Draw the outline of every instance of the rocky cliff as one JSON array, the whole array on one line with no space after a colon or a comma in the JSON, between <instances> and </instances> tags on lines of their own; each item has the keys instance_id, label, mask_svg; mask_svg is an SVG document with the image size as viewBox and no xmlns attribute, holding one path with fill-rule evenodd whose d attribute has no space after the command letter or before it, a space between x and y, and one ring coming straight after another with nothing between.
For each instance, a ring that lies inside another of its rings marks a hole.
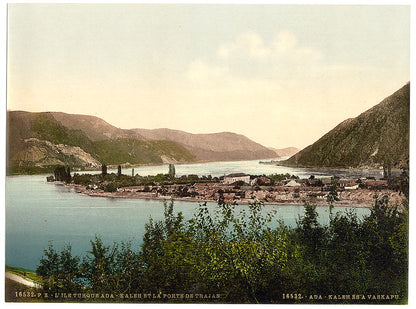
<instances>
[{"instance_id":1,"label":"rocky cliff","mask_svg":"<svg viewBox=\"0 0 416 309\"><path fill-rule=\"evenodd\" d=\"M108 164L161 164L165 162L195 162L194 156L182 146L176 143L168 141L146 141L136 133L116 128L108 124L99 118L87 116L70 115L66 118L64 113L33 113L22 111L7 111L7 165L10 171L14 169L10 167L48 167L62 164L79 167L95 167L103 163ZM92 123L90 128L88 122Z\"/></svg>"},{"instance_id":2,"label":"rocky cliff","mask_svg":"<svg viewBox=\"0 0 416 309\"><path fill-rule=\"evenodd\" d=\"M35 138L24 139L24 145L22 149L14 154L9 160L10 165L19 166L36 166L40 167L44 166L57 165L83 166L86 167L97 168L101 166L100 162L77 146L70 146L62 144L56 145L48 141L42 140Z\"/></svg>"}]
</instances>

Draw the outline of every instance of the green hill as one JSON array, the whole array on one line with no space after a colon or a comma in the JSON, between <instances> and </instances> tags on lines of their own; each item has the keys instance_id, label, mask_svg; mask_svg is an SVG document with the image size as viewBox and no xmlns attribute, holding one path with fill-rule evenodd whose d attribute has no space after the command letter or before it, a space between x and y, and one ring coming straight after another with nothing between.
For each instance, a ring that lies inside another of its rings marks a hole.
<instances>
[{"instance_id":1,"label":"green hill","mask_svg":"<svg viewBox=\"0 0 416 309\"><path fill-rule=\"evenodd\" d=\"M409 130L410 108L410 83L409 83L377 105L355 118L345 120L313 144L307 147L287 160L282 162L283 165L306 167L340 167L344 168L355 167L400 167L408 161L409 155Z\"/></svg>"},{"instance_id":2,"label":"green hill","mask_svg":"<svg viewBox=\"0 0 416 309\"><path fill-rule=\"evenodd\" d=\"M49 171L57 165L67 165L75 167L83 167L96 168L102 163L109 165L128 164L132 165L174 163L184 163L207 161L250 160L276 157L275 152L241 135L229 132L205 134L193 134L181 131L166 129L147 130L143 129L124 129L118 128L97 117L89 115L70 114L59 112L48 112L34 113L23 111L7 111L7 122L8 137L7 146L7 164L9 173L37 173L43 169Z\"/></svg>"},{"instance_id":3,"label":"green hill","mask_svg":"<svg viewBox=\"0 0 416 309\"><path fill-rule=\"evenodd\" d=\"M75 130L69 129L56 120L51 113L33 113L22 111L7 111L7 118L8 140L8 148L9 158L24 147L26 139L35 138L48 141L54 144L63 144L71 146L78 146L88 152L95 152L95 147L92 141L80 130Z\"/></svg>"},{"instance_id":4,"label":"green hill","mask_svg":"<svg viewBox=\"0 0 416 309\"><path fill-rule=\"evenodd\" d=\"M21 111L7 111L7 160L8 174L50 171L54 166L63 164L75 167L98 167L101 163L110 164L123 164L128 163L132 165L141 164L154 164L182 162L193 162L196 158L182 146L174 142L166 141L147 141L134 138L140 136L135 134L117 135L112 136L127 136L126 138L120 137L97 140L91 140L83 130L69 128L54 118L54 113L33 113ZM102 125L97 131L103 130ZM92 130L88 133L92 135ZM95 136L99 136L98 132Z\"/></svg>"},{"instance_id":5,"label":"green hill","mask_svg":"<svg viewBox=\"0 0 416 309\"><path fill-rule=\"evenodd\" d=\"M170 162L192 162L195 158L182 146L176 143L168 141L146 141L134 139L123 139L119 139L109 140L105 140L94 142L98 149L98 156L101 161L110 164L120 164L124 163L137 164L160 164Z\"/></svg>"}]
</instances>

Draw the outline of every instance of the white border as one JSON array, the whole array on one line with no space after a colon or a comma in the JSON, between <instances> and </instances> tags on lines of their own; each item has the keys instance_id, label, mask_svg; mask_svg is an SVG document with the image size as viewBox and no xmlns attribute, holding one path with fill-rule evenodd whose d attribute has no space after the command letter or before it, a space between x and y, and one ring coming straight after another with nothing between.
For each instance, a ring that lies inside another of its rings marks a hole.
<instances>
[{"instance_id":1,"label":"white border","mask_svg":"<svg viewBox=\"0 0 416 309\"><path fill-rule=\"evenodd\" d=\"M410 242L409 253L409 290L408 304L412 305L416 303L416 296L411 292L416 290L415 277L416 266L411 262L415 261L415 233L416 229L412 225L415 221L415 210L412 209L416 196L414 188L414 180L416 176L416 168L413 162L414 155L416 148L416 143L413 143L416 133L416 117L415 112L412 107L415 101L415 68L414 57L416 50L415 19L416 7L413 1L405 1L401 0L391 1L342 1L338 0L328 1L267 1L263 0L255 1L232 1L228 0L214 1L180 1L166 0L156 1L152 0L140 1L126 0L119 2L128 4L139 3L162 4L266 4L333 5L409 5L411 12L411 49L410 53L411 57L411 116L410 139L410 177L411 181L410 206L410 217L409 238ZM7 89L6 85L7 65L7 5L13 3L66 3L97 4L117 4L116 0L110 1L106 0L96 1L57 1L11 0L5 3L1 2L0 15L1 24L0 39L2 43L1 54L1 81L0 89L2 106L4 112L0 113L0 130L1 142L0 159L2 163L0 166L0 185L2 211L0 217L5 228L5 162L6 158L5 154L6 136L6 109ZM18 308L28 305L36 308L56 306L58 303L43 303L39 304L27 303L5 303L4 296L4 278L0 283L2 305ZM5 263L5 234L3 229L0 241L1 253L0 260L1 268L4 275ZM94 304L73 304L59 303L59 306L70 307L74 307L79 305L93 308L100 305ZM215 305L203 304L205 308L235 307L241 305ZM148 304L131 304L147 308L164 305ZM121 304L100 304L108 307L106 308L112 308ZM323 305L306 305L311 308L317 308ZM299 305L278 305L277 306L291 307ZM184 306L183 304L168 305L175 307ZM327 308L338 305L325 305ZM187 306L194 306L194 304L186 305ZM373 307L380 305L369 305Z\"/></svg>"}]
</instances>

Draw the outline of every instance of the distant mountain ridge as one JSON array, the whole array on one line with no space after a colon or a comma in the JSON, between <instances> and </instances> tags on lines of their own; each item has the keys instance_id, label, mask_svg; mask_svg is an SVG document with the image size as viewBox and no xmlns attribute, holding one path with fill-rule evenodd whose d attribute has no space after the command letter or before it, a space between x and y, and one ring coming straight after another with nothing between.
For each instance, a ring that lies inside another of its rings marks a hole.
<instances>
[{"instance_id":1,"label":"distant mountain ridge","mask_svg":"<svg viewBox=\"0 0 416 309\"><path fill-rule=\"evenodd\" d=\"M49 112L33 113L22 111L7 111L7 118L7 165L10 171L15 167L45 167L62 164L79 167L96 167L100 164L114 165L119 164L129 165L195 162L195 157L179 144L168 141L148 141L141 139L136 133L116 128L97 117L89 116L58 113L59 121L54 117L58 114ZM78 126L77 124L87 120L91 121L91 126L85 125ZM93 132L94 124L97 124L97 132ZM65 120L61 119L65 115L69 115Z\"/></svg>"},{"instance_id":2,"label":"distant mountain ridge","mask_svg":"<svg viewBox=\"0 0 416 309\"><path fill-rule=\"evenodd\" d=\"M70 114L58 112L46 112L34 113L23 111L7 111L7 167L43 167L62 164L80 167L95 167L103 163L112 165L119 164L129 165L175 163L189 163L199 161L218 161L259 159L276 157L274 153L263 146L250 140L245 136L229 132L209 134L195 134L179 131L166 129L152 130L136 129L128 130L118 128L95 116ZM157 132L156 136L148 132Z\"/></svg>"},{"instance_id":3,"label":"distant mountain ridge","mask_svg":"<svg viewBox=\"0 0 416 309\"><path fill-rule=\"evenodd\" d=\"M269 149L257 143L242 135L229 132L225 132L206 134L194 134L172 129L163 128L161 129L131 129L135 132L149 140L169 140L180 144L190 151L200 161L214 161L237 160L245 160L258 159L275 158L276 154Z\"/></svg>"},{"instance_id":4,"label":"distant mountain ridge","mask_svg":"<svg viewBox=\"0 0 416 309\"><path fill-rule=\"evenodd\" d=\"M95 116L88 115L72 114L68 114L61 112L50 112L51 115L64 126L70 129L81 130L92 141L97 141L110 139L123 138L128 138L145 139L134 131L123 129L118 128L108 123L102 119Z\"/></svg>"},{"instance_id":5,"label":"distant mountain ridge","mask_svg":"<svg viewBox=\"0 0 416 309\"><path fill-rule=\"evenodd\" d=\"M407 163L409 159L409 135L410 113L410 82L400 89L370 109L355 118L345 120L314 143L281 163L285 165L304 167L316 167L369 168L386 167L399 168Z\"/></svg>"},{"instance_id":6,"label":"distant mountain ridge","mask_svg":"<svg viewBox=\"0 0 416 309\"><path fill-rule=\"evenodd\" d=\"M271 147L267 147L271 150L275 152L278 157L290 157L294 155L295 154L301 150L295 147L288 147L280 149L278 149Z\"/></svg>"}]
</instances>

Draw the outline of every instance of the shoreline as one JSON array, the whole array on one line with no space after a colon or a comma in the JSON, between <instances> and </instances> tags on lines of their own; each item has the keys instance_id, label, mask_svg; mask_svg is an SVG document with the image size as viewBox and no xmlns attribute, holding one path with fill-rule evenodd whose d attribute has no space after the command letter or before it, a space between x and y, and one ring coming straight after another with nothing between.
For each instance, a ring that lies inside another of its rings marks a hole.
<instances>
[{"instance_id":1,"label":"shoreline","mask_svg":"<svg viewBox=\"0 0 416 309\"><path fill-rule=\"evenodd\" d=\"M40 284L23 277L20 275L15 274L8 271L6 271L5 274L5 279L9 279L13 281L31 288L41 288L41 286Z\"/></svg>"},{"instance_id":2,"label":"shoreline","mask_svg":"<svg viewBox=\"0 0 416 309\"><path fill-rule=\"evenodd\" d=\"M162 201L167 200L204 203L204 202L217 203L217 200L210 198L181 197L166 195L162 195L152 192L122 192L118 191L114 192L105 192L101 190L90 190L81 185L71 184L64 184L69 188L73 189L76 194L83 194L92 197L117 198L122 199L134 199L155 200ZM225 200L226 203L235 203L238 205L246 205L255 202L260 202L265 205L288 206L304 206L306 203L320 207L329 206L328 202L326 200L308 199L291 199L275 201L271 201L255 199L239 199L237 200ZM363 200L351 199L340 199L340 201L335 201L332 206L337 207L366 208L371 208L374 204L374 200L373 196L379 193L390 193L390 196L395 195L395 192L389 190L386 192L380 192L361 189L357 189L355 193L367 195L367 198ZM397 200L391 202L398 202Z\"/></svg>"},{"instance_id":3,"label":"shoreline","mask_svg":"<svg viewBox=\"0 0 416 309\"><path fill-rule=\"evenodd\" d=\"M233 162L256 161L260 164L267 165L271 165L294 168L319 171L322 170L347 171L357 171L361 170L374 171L383 171L378 167L374 166L374 167L369 166L361 167L343 167L305 166L290 164L278 164L286 161L281 157L279 158L269 158L247 159L212 161L208 160L201 160L189 162L174 162L171 164L180 165L188 165L199 164L214 163ZM170 164L167 161L162 163L152 163L131 165L129 163L119 164L124 169L147 167L166 166ZM38 175L53 174L53 172L43 171L37 173L6 173L6 176L33 175ZM86 168L84 169L75 169L70 171L74 173L79 172L100 172L102 168ZM117 164L110 164L106 166L107 168L116 170L118 166ZM401 169L395 168L391 170L398 173ZM272 160L270 161L261 161L263 160Z\"/></svg>"},{"instance_id":4,"label":"shoreline","mask_svg":"<svg viewBox=\"0 0 416 309\"><path fill-rule=\"evenodd\" d=\"M224 160L220 161L216 160L215 161L203 160L187 162L174 162L170 163L166 162L160 163L153 163L132 165L124 163L124 164L111 164L107 165L107 168L113 170L117 170L118 165L119 165L124 169L147 167L168 166L169 164L180 165L185 165L202 164L211 163L234 162L255 161L264 159L239 159L237 160ZM41 175L49 174L53 174L53 171L44 171L37 173L6 173L6 177L8 176ZM96 168L72 169L74 167L71 167L71 173L84 172L101 172L101 167ZM29 166L29 168L35 168L38 166ZM11 167L12 166L6 166L6 170ZM43 168L47 169L49 167L37 167L39 168ZM266 160L271 158L263 158Z\"/></svg>"},{"instance_id":5,"label":"shoreline","mask_svg":"<svg viewBox=\"0 0 416 309\"><path fill-rule=\"evenodd\" d=\"M312 166L308 166L292 164L279 164L279 162L284 163L284 161L261 161L260 164L268 165L272 165L286 167L303 169L312 170L324 170L345 171L378 171L382 172L383 170L382 168L375 166L352 167L348 167L342 166L338 167ZM400 172L403 170L399 168L392 168L391 171L394 172Z\"/></svg>"}]
</instances>

